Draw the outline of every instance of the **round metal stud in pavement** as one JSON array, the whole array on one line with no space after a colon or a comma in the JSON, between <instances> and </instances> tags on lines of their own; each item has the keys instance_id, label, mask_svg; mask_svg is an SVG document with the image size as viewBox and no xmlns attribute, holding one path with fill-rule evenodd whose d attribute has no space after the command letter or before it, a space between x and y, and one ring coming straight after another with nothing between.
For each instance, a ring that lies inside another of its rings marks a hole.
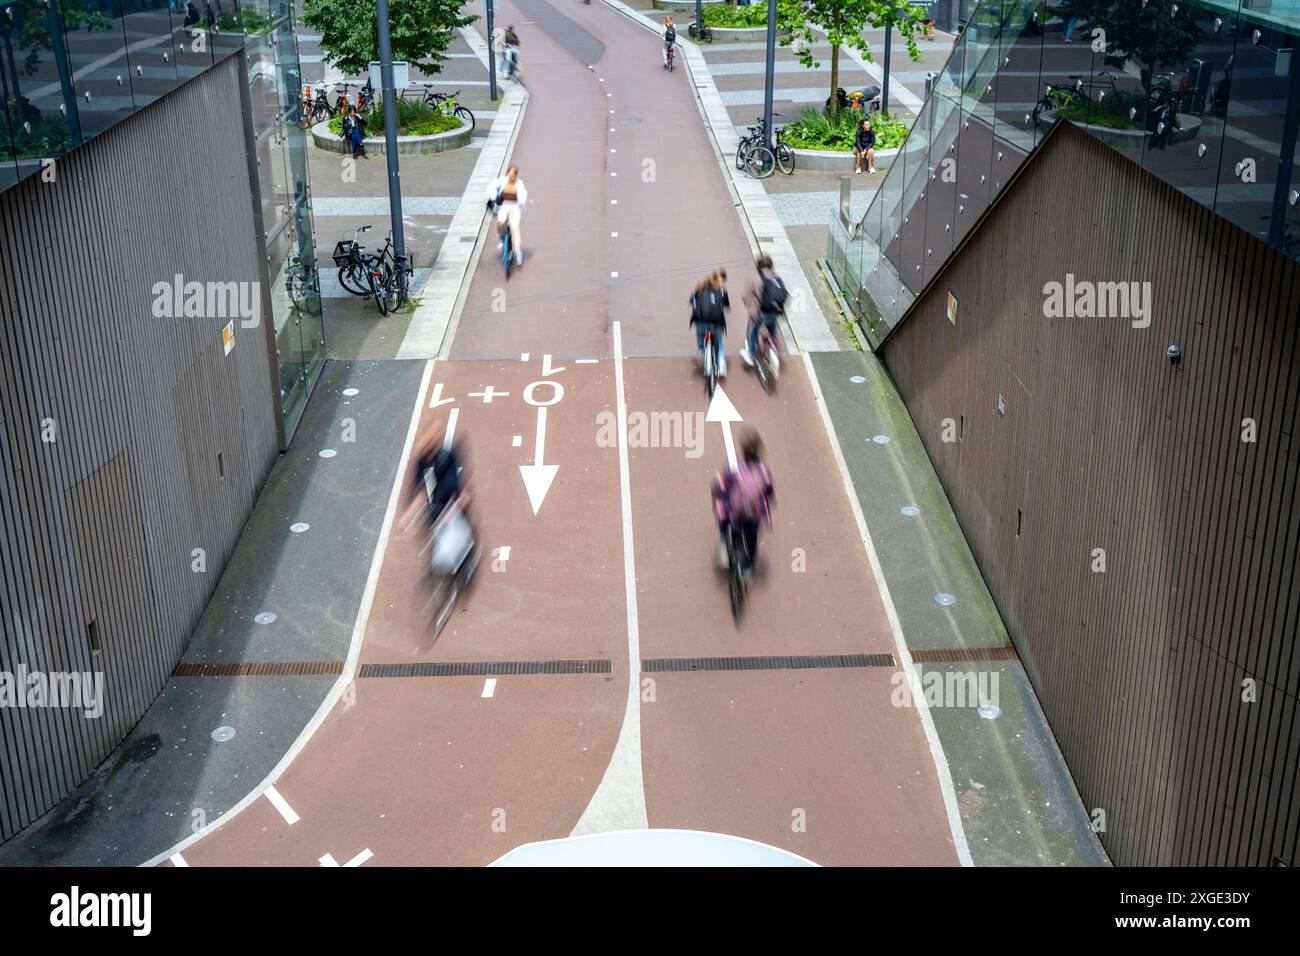
<instances>
[{"instance_id":1,"label":"round metal stud in pavement","mask_svg":"<svg viewBox=\"0 0 1300 956\"><path fill-rule=\"evenodd\" d=\"M947 593L940 593L935 595L934 600L939 604L945 606L950 606L956 604L956 597Z\"/></svg>"},{"instance_id":2,"label":"round metal stud in pavement","mask_svg":"<svg viewBox=\"0 0 1300 956\"><path fill-rule=\"evenodd\" d=\"M890 442L889 436L883 435L876 435L870 440L879 445L884 445Z\"/></svg>"},{"instance_id":3,"label":"round metal stud in pavement","mask_svg":"<svg viewBox=\"0 0 1300 956\"><path fill-rule=\"evenodd\" d=\"M910 505L909 506L905 506L900 509L901 513L906 516L917 516L920 512L918 507Z\"/></svg>"},{"instance_id":4,"label":"round metal stud in pavement","mask_svg":"<svg viewBox=\"0 0 1300 956\"><path fill-rule=\"evenodd\" d=\"M359 389L353 387L349 387L344 389L342 393L344 396L348 396L350 397L359 394Z\"/></svg>"},{"instance_id":5,"label":"round metal stud in pavement","mask_svg":"<svg viewBox=\"0 0 1300 956\"><path fill-rule=\"evenodd\" d=\"M303 522L298 522L290 525L290 531L294 533L300 534L310 529L310 524Z\"/></svg>"},{"instance_id":6,"label":"round metal stud in pavement","mask_svg":"<svg viewBox=\"0 0 1300 956\"><path fill-rule=\"evenodd\" d=\"M321 458L331 458L336 456L337 451L333 449L323 449L319 454Z\"/></svg>"},{"instance_id":7,"label":"round metal stud in pavement","mask_svg":"<svg viewBox=\"0 0 1300 956\"><path fill-rule=\"evenodd\" d=\"M266 625L274 622L277 618L276 614L272 612L262 612L257 614L254 619L257 624Z\"/></svg>"},{"instance_id":8,"label":"round metal stud in pavement","mask_svg":"<svg viewBox=\"0 0 1300 956\"><path fill-rule=\"evenodd\" d=\"M211 738L217 742L225 742L230 740L236 735L236 731L233 727L227 726L222 726L215 729L211 734Z\"/></svg>"},{"instance_id":9,"label":"round metal stud in pavement","mask_svg":"<svg viewBox=\"0 0 1300 956\"><path fill-rule=\"evenodd\" d=\"M866 380L864 376L859 375L855 375L850 377L850 381L853 383L858 384L864 383Z\"/></svg>"},{"instance_id":10,"label":"round metal stud in pavement","mask_svg":"<svg viewBox=\"0 0 1300 956\"><path fill-rule=\"evenodd\" d=\"M1001 712L997 706L990 703L984 703L978 706L977 711L980 717L986 719L995 719L1000 716Z\"/></svg>"}]
</instances>

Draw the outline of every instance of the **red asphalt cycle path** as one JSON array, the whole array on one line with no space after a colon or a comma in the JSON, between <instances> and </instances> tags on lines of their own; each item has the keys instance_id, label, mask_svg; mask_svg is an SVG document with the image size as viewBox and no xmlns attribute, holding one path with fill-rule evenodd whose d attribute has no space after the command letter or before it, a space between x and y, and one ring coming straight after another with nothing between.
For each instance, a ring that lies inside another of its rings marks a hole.
<instances>
[{"instance_id":1,"label":"red asphalt cycle path","mask_svg":"<svg viewBox=\"0 0 1300 956\"><path fill-rule=\"evenodd\" d=\"M530 100L512 156L530 190L523 226L526 263L506 284L492 242L478 263L448 360L431 369L442 405L423 400L422 428L452 415L467 450L485 552L477 581L436 643L431 643L419 578L418 541L393 528L361 647L361 663L608 660L610 673L498 676L492 696L485 697L485 677L359 678L276 782L276 790L300 818L292 826L264 797L182 852L189 865L316 865L326 854L343 865L367 851L366 865L487 864L522 843L569 836L602 779L624 719L629 667L618 449L604 439L618 400L611 328L620 322L630 434L630 492L641 659L894 653L888 622L803 361L787 355L777 394L767 397L736 359L745 311L733 308L727 392L743 417L765 437L778 488L773 527L763 533L761 569L740 627L731 622L724 579L713 567L709 479L725 460L720 425L701 421L708 404L695 365L685 303L694 282L718 263L728 267L733 301L753 275L750 252L684 71L664 72L654 36L603 4L556 6L607 46L593 71L508 3L499 17L520 27ZM930 748L915 711L890 704L895 667L642 673L641 760L648 825L727 832L773 844L824 864L955 865L957 857ZM533 462L540 409L546 407L544 459L559 471L535 516L518 469ZM654 447L642 427L654 412L693 447ZM494 291L505 288L505 312L493 311Z\"/></svg>"}]
</instances>

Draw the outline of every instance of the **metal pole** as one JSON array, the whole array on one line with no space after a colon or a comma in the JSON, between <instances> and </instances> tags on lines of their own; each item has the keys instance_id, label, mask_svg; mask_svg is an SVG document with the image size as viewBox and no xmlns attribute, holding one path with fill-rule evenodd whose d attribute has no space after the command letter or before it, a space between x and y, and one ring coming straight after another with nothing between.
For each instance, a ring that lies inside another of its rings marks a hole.
<instances>
[{"instance_id":1,"label":"metal pole","mask_svg":"<svg viewBox=\"0 0 1300 956\"><path fill-rule=\"evenodd\" d=\"M695 38L697 42L701 42L703 24L702 21L702 0L696 0L695 5Z\"/></svg>"},{"instance_id":2,"label":"metal pole","mask_svg":"<svg viewBox=\"0 0 1300 956\"><path fill-rule=\"evenodd\" d=\"M388 0L377 0L377 23L385 133L391 221L395 256L405 256L400 177L397 148L397 100L395 95L388 7Z\"/></svg>"},{"instance_id":3,"label":"metal pole","mask_svg":"<svg viewBox=\"0 0 1300 956\"><path fill-rule=\"evenodd\" d=\"M490 90L490 100L496 102L498 98L496 71L496 57L495 50L491 49L494 37L494 14L495 0L485 0L489 46L489 68Z\"/></svg>"},{"instance_id":4,"label":"metal pole","mask_svg":"<svg viewBox=\"0 0 1300 956\"><path fill-rule=\"evenodd\" d=\"M777 0L768 0L768 16L766 46L766 66L764 104L764 120L768 140L766 144L770 149L775 149L775 142L772 122L774 87L774 64L777 9Z\"/></svg>"},{"instance_id":5,"label":"metal pole","mask_svg":"<svg viewBox=\"0 0 1300 956\"><path fill-rule=\"evenodd\" d=\"M882 90L881 97L881 114L888 114L891 43L892 31L892 19L887 19L885 37L884 41Z\"/></svg>"}]
</instances>

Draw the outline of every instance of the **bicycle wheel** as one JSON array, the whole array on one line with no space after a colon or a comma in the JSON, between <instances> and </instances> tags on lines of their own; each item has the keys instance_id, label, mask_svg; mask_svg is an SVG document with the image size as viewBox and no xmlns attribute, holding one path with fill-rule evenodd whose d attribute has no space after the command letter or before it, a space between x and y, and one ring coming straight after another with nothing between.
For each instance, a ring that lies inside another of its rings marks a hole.
<instances>
[{"instance_id":1,"label":"bicycle wheel","mask_svg":"<svg viewBox=\"0 0 1300 956\"><path fill-rule=\"evenodd\" d=\"M454 114L456 118L460 119L463 124L469 126L471 133L475 126L475 118L473 113L468 108L458 105L455 109Z\"/></svg>"},{"instance_id":2,"label":"bicycle wheel","mask_svg":"<svg viewBox=\"0 0 1300 956\"><path fill-rule=\"evenodd\" d=\"M389 311L387 295L387 290L392 281L391 266L385 261L382 265L378 263L371 263L368 270L368 274L371 292L382 315L387 315Z\"/></svg>"},{"instance_id":3,"label":"bicycle wheel","mask_svg":"<svg viewBox=\"0 0 1300 956\"><path fill-rule=\"evenodd\" d=\"M743 578L743 545L739 539L739 532L733 527L728 529L728 544L727 548L729 571L729 592L731 611L734 621L738 623L743 609L745 594L745 584Z\"/></svg>"},{"instance_id":4,"label":"bicycle wheel","mask_svg":"<svg viewBox=\"0 0 1300 956\"><path fill-rule=\"evenodd\" d=\"M345 290L354 295L365 296L370 294L368 278L362 270L359 263L352 263L342 267L338 271L338 277L339 283Z\"/></svg>"},{"instance_id":5,"label":"bicycle wheel","mask_svg":"<svg viewBox=\"0 0 1300 956\"><path fill-rule=\"evenodd\" d=\"M511 274L514 256L511 246L509 229L507 228L502 238L503 266L505 278L508 280Z\"/></svg>"},{"instance_id":6,"label":"bicycle wheel","mask_svg":"<svg viewBox=\"0 0 1300 956\"><path fill-rule=\"evenodd\" d=\"M794 172L795 166L795 155L793 149L785 143L777 143L775 156L778 167L783 174L790 175Z\"/></svg>"},{"instance_id":7,"label":"bicycle wheel","mask_svg":"<svg viewBox=\"0 0 1300 956\"><path fill-rule=\"evenodd\" d=\"M745 171L752 177L761 179L770 177L775 169L775 157L772 151L767 146L759 145L749 150L745 156Z\"/></svg>"},{"instance_id":8,"label":"bicycle wheel","mask_svg":"<svg viewBox=\"0 0 1300 956\"><path fill-rule=\"evenodd\" d=\"M711 400L716 389L717 376L715 348L711 336L706 336L705 344L704 367L707 395Z\"/></svg>"},{"instance_id":9,"label":"bicycle wheel","mask_svg":"<svg viewBox=\"0 0 1300 956\"><path fill-rule=\"evenodd\" d=\"M744 156L752 146L752 142L748 137L740 140L737 148L736 159L736 170L743 171L745 167Z\"/></svg>"}]
</instances>

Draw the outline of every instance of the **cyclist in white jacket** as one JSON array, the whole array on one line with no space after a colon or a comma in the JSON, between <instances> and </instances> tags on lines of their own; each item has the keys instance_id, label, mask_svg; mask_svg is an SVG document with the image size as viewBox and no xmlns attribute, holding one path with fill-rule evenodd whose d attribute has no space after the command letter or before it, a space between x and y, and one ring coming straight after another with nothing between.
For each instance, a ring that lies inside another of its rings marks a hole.
<instances>
[{"instance_id":1,"label":"cyclist in white jacket","mask_svg":"<svg viewBox=\"0 0 1300 956\"><path fill-rule=\"evenodd\" d=\"M522 264L522 246L520 226L521 213L527 201L527 191L523 181L518 177L518 167L512 164L504 177L499 177L489 184L487 194L488 204L496 207L499 234L508 225L516 263Z\"/></svg>"}]
</instances>

